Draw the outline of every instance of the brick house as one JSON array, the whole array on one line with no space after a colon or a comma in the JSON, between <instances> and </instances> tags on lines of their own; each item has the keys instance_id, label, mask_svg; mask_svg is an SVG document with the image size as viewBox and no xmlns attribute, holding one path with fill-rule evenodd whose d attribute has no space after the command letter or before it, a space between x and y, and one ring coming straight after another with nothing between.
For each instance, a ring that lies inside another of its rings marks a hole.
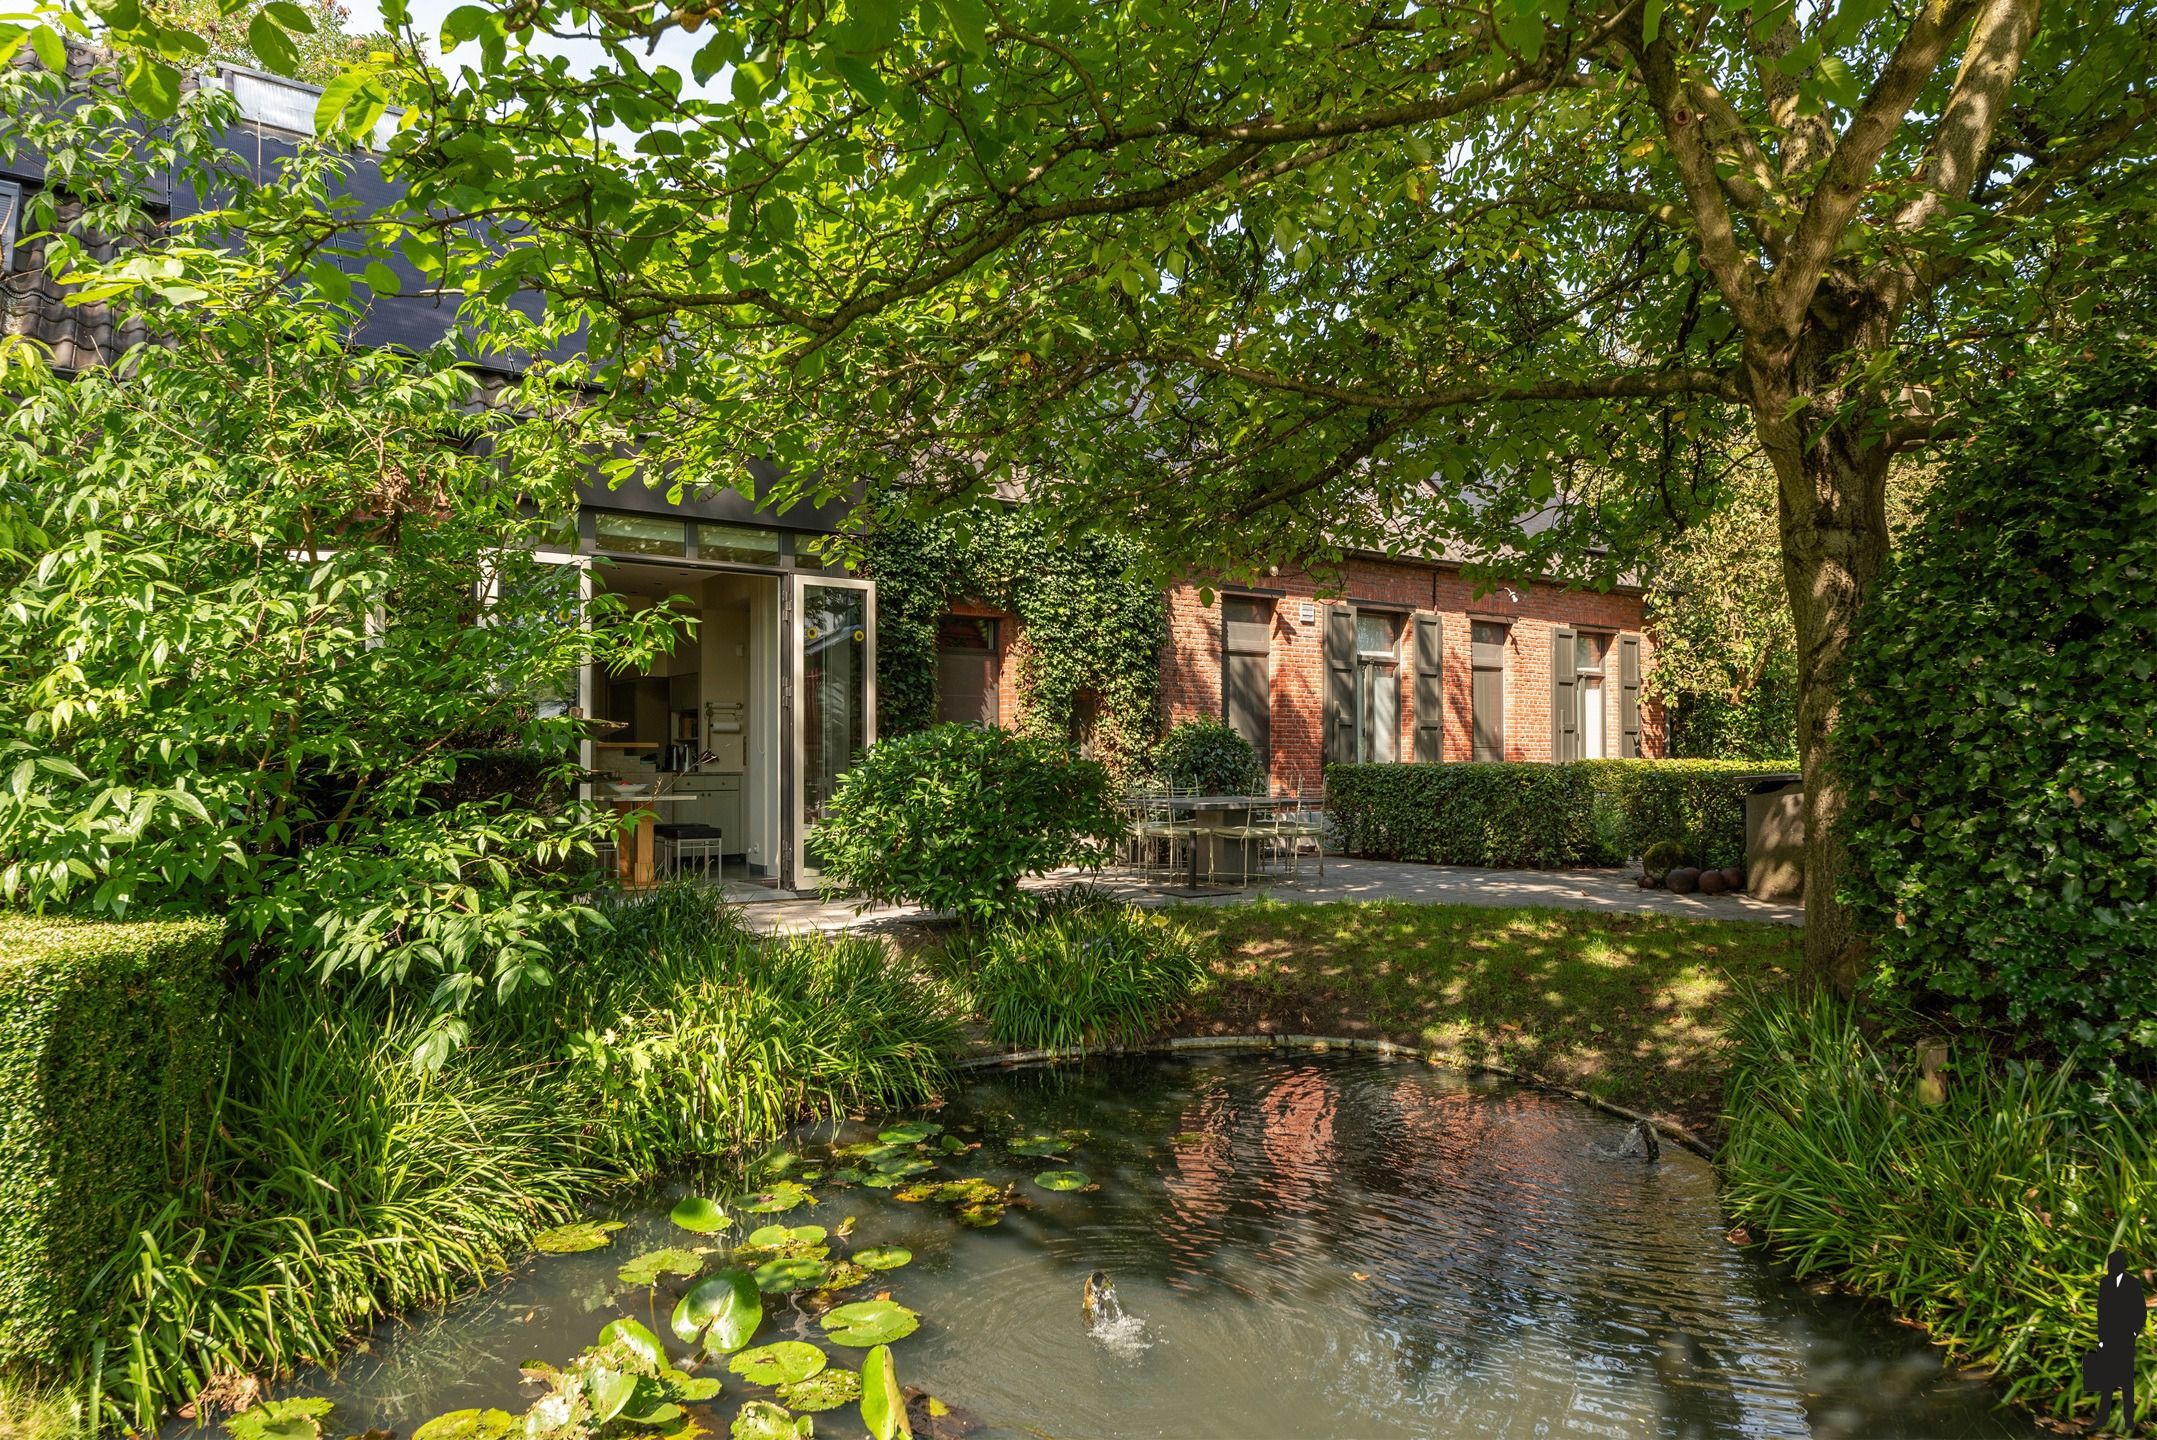
<instances>
[{"instance_id":1,"label":"brick house","mask_svg":"<svg viewBox=\"0 0 2157 1440\"><path fill-rule=\"evenodd\" d=\"M1537 582L1498 587L1479 597L1456 563L1370 558L1350 559L1336 597L1322 599L1315 579L1289 571L1260 586L1217 586L1210 606L1193 579L1169 590L1169 635L1162 659L1163 721L1169 725L1206 717L1221 719L1253 741L1275 786L1316 790L1325 764L1340 761L1526 761L1662 755L1664 716L1639 691L1654 649L1643 628L1643 594L1633 586L1597 593ZM939 718L1011 724L1021 703L1014 681L1024 635L1016 618L983 605L955 605L939 627Z\"/></svg>"}]
</instances>

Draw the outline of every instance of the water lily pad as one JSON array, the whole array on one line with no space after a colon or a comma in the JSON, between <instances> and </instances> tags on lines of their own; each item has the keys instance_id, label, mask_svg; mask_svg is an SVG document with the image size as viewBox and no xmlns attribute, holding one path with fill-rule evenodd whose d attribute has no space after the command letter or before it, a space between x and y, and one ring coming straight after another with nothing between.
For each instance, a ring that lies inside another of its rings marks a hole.
<instances>
[{"instance_id":1,"label":"water lily pad","mask_svg":"<svg viewBox=\"0 0 2157 1440\"><path fill-rule=\"evenodd\" d=\"M915 1156L876 1162L877 1174L881 1176L908 1177L935 1169L935 1162L923 1157Z\"/></svg>"},{"instance_id":2,"label":"water lily pad","mask_svg":"<svg viewBox=\"0 0 2157 1440\"><path fill-rule=\"evenodd\" d=\"M686 1342L701 1342L708 1352L718 1354L730 1353L744 1347L762 1322L763 1305L754 1277L744 1270L729 1268L714 1273L687 1292L676 1306L671 1322L675 1335Z\"/></svg>"},{"instance_id":3,"label":"water lily pad","mask_svg":"<svg viewBox=\"0 0 2157 1440\"><path fill-rule=\"evenodd\" d=\"M913 1120L879 1131L878 1140L887 1143L913 1143L944 1134L944 1127L934 1122Z\"/></svg>"},{"instance_id":4,"label":"water lily pad","mask_svg":"<svg viewBox=\"0 0 2157 1440\"><path fill-rule=\"evenodd\" d=\"M939 1148L945 1153L953 1155L962 1154L971 1148L968 1143L955 1136L947 1135L942 1138Z\"/></svg>"},{"instance_id":5,"label":"water lily pad","mask_svg":"<svg viewBox=\"0 0 2157 1440\"><path fill-rule=\"evenodd\" d=\"M612 1233L623 1228L623 1221L579 1221L542 1231L533 1238L534 1247L544 1253L557 1254L580 1253L599 1249L611 1243Z\"/></svg>"},{"instance_id":6,"label":"water lily pad","mask_svg":"<svg viewBox=\"0 0 2157 1440\"><path fill-rule=\"evenodd\" d=\"M961 1225L971 1228L990 1228L999 1223L1007 1207L998 1202L985 1202L965 1205L957 1208L955 1215Z\"/></svg>"},{"instance_id":7,"label":"water lily pad","mask_svg":"<svg viewBox=\"0 0 2157 1440\"><path fill-rule=\"evenodd\" d=\"M599 1344L618 1344L652 1365L664 1367L667 1359L662 1342L650 1329L635 1319L625 1317L611 1321L599 1333Z\"/></svg>"},{"instance_id":8,"label":"water lily pad","mask_svg":"<svg viewBox=\"0 0 2157 1440\"><path fill-rule=\"evenodd\" d=\"M986 1203L1001 1200L1004 1191L992 1183L977 1176L961 1180L944 1182L936 1186L933 1197L940 1202L950 1204Z\"/></svg>"},{"instance_id":9,"label":"water lily pad","mask_svg":"<svg viewBox=\"0 0 2157 1440\"><path fill-rule=\"evenodd\" d=\"M693 1375L678 1369L669 1369L662 1372L661 1378L674 1398L687 1403L700 1403L717 1397L722 1391L722 1384L715 1376Z\"/></svg>"},{"instance_id":10,"label":"water lily pad","mask_svg":"<svg viewBox=\"0 0 2157 1440\"><path fill-rule=\"evenodd\" d=\"M828 1232L821 1226L809 1225L794 1227L779 1225L765 1225L746 1236L744 1245L776 1248L792 1245L812 1245L827 1239Z\"/></svg>"},{"instance_id":11,"label":"water lily pad","mask_svg":"<svg viewBox=\"0 0 2157 1440\"><path fill-rule=\"evenodd\" d=\"M913 1256L910 1250L900 1245L870 1247L856 1251L851 1258L857 1264L872 1270L887 1270L899 1268L911 1262Z\"/></svg>"},{"instance_id":12,"label":"water lily pad","mask_svg":"<svg viewBox=\"0 0 2157 1440\"><path fill-rule=\"evenodd\" d=\"M793 1440L797 1437L814 1433L808 1416L796 1418L786 1409L770 1401L754 1400L747 1403L735 1418L730 1428L731 1440Z\"/></svg>"},{"instance_id":13,"label":"water lily pad","mask_svg":"<svg viewBox=\"0 0 2157 1440\"><path fill-rule=\"evenodd\" d=\"M791 1173L801 1165L802 1157L792 1150L778 1150L764 1155L752 1168L752 1172L761 1178L772 1177L782 1177Z\"/></svg>"},{"instance_id":14,"label":"water lily pad","mask_svg":"<svg viewBox=\"0 0 2157 1440\"><path fill-rule=\"evenodd\" d=\"M761 1346L738 1353L729 1361L728 1370L751 1383L768 1386L780 1386L805 1380L825 1368L829 1361L823 1351L810 1343L789 1340Z\"/></svg>"},{"instance_id":15,"label":"water lily pad","mask_svg":"<svg viewBox=\"0 0 2157 1440\"><path fill-rule=\"evenodd\" d=\"M865 1176L862 1183L870 1188L893 1189L902 1185L909 1178L904 1175L883 1171L878 1171Z\"/></svg>"},{"instance_id":16,"label":"water lily pad","mask_svg":"<svg viewBox=\"0 0 2157 1440\"><path fill-rule=\"evenodd\" d=\"M906 1412L905 1397L898 1384L889 1346L880 1344L871 1349L865 1358L861 1375L862 1393L860 1408L862 1419L874 1440L895 1440L901 1436L911 1437L911 1429Z\"/></svg>"},{"instance_id":17,"label":"water lily pad","mask_svg":"<svg viewBox=\"0 0 2157 1440\"><path fill-rule=\"evenodd\" d=\"M939 1186L929 1182L918 1182L897 1187L892 1189L893 1198L908 1203L919 1203L936 1197Z\"/></svg>"},{"instance_id":18,"label":"water lily pad","mask_svg":"<svg viewBox=\"0 0 2157 1440\"><path fill-rule=\"evenodd\" d=\"M860 1265L850 1261L838 1261L828 1265L819 1289L825 1292L848 1289L867 1283L872 1277L871 1272Z\"/></svg>"},{"instance_id":19,"label":"water lily pad","mask_svg":"<svg viewBox=\"0 0 2157 1440\"><path fill-rule=\"evenodd\" d=\"M914 1333L920 1323L917 1313L890 1300L869 1300L837 1307L819 1318L833 1343L854 1347L867 1347L887 1343Z\"/></svg>"},{"instance_id":20,"label":"water lily pad","mask_svg":"<svg viewBox=\"0 0 2157 1440\"><path fill-rule=\"evenodd\" d=\"M917 1149L912 1142L880 1144L865 1151L860 1158L870 1164L879 1166L886 1162L914 1155Z\"/></svg>"},{"instance_id":21,"label":"water lily pad","mask_svg":"<svg viewBox=\"0 0 2157 1440\"><path fill-rule=\"evenodd\" d=\"M856 1372L838 1367L829 1367L804 1380L779 1386L777 1392L781 1400L796 1411L817 1412L834 1409L857 1400L861 1393L860 1377Z\"/></svg>"},{"instance_id":22,"label":"water lily pad","mask_svg":"<svg viewBox=\"0 0 2157 1440\"><path fill-rule=\"evenodd\" d=\"M1075 1170L1044 1171L1034 1177L1034 1183L1047 1190L1060 1192L1077 1190L1089 1184L1091 1179L1083 1172Z\"/></svg>"},{"instance_id":23,"label":"water lily pad","mask_svg":"<svg viewBox=\"0 0 2157 1440\"><path fill-rule=\"evenodd\" d=\"M820 1288L826 1283L827 1267L820 1258L800 1256L773 1259L757 1266L753 1274L759 1290L765 1293L787 1293L799 1290Z\"/></svg>"},{"instance_id":24,"label":"water lily pad","mask_svg":"<svg viewBox=\"0 0 2157 1440\"><path fill-rule=\"evenodd\" d=\"M729 1227L733 1222L715 1202L707 1198L692 1196L680 1200L670 1211L670 1219L677 1227L695 1233L712 1233Z\"/></svg>"},{"instance_id":25,"label":"water lily pad","mask_svg":"<svg viewBox=\"0 0 2157 1440\"><path fill-rule=\"evenodd\" d=\"M865 1178L866 1172L856 1167L848 1166L834 1169L829 1174L827 1178L830 1183L842 1185L860 1184Z\"/></svg>"},{"instance_id":26,"label":"water lily pad","mask_svg":"<svg viewBox=\"0 0 2157 1440\"><path fill-rule=\"evenodd\" d=\"M742 1198L741 1208L752 1213L762 1214L781 1213L813 1202L813 1197L804 1186L794 1181L782 1181L765 1191L752 1193Z\"/></svg>"},{"instance_id":27,"label":"water lily pad","mask_svg":"<svg viewBox=\"0 0 2157 1440\"><path fill-rule=\"evenodd\" d=\"M662 1400L645 1407L626 1409L619 1418L630 1424L654 1428L666 1426L683 1418L685 1413L680 1405Z\"/></svg>"},{"instance_id":28,"label":"water lily pad","mask_svg":"<svg viewBox=\"0 0 2157 1440\"><path fill-rule=\"evenodd\" d=\"M413 1432L412 1440L498 1440L509 1435L514 1423L507 1413L499 1409L465 1409L444 1414L424 1422Z\"/></svg>"},{"instance_id":29,"label":"water lily pad","mask_svg":"<svg viewBox=\"0 0 2157 1440\"><path fill-rule=\"evenodd\" d=\"M646 1252L633 1258L618 1271L618 1280L626 1285L645 1286L657 1284L662 1276L688 1278L697 1275L703 1269L704 1259L692 1251L675 1247L667 1247Z\"/></svg>"},{"instance_id":30,"label":"water lily pad","mask_svg":"<svg viewBox=\"0 0 2157 1440\"><path fill-rule=\"evenodd\" d=\"M318 1440L322 1433L322 1422L332 1410L334 1404L326 1398L310 1397L265 1401L231 1418L227 1423L228 1432L236 1440Z\"/></svg>"},{"instance_id":31,"label":"water lily pad","mask_svg":"<svg viewBox=\"0 0 2157 1440\"><path fill-rule=\"evenodd\" d=\"M593 1421L603 1423L622 1413L635 1392L639 1377L633 1373L602 1367L595 1367L584 1374L583 1385Z\"/></svg>"},{"instance_id":32,"label":"water lily pad","mask_svg":"<svg viewBox=\"0 0 2157 1440\"><path fill-rule=\"evenodd\" d=\"M1072 1147L1059 1137L1050 1135L1037 1135L1009 1144L1006 1148L1015 1156L1044 1157L1057 1156L1067 1153Z\"/></svg>"}]
</instances>

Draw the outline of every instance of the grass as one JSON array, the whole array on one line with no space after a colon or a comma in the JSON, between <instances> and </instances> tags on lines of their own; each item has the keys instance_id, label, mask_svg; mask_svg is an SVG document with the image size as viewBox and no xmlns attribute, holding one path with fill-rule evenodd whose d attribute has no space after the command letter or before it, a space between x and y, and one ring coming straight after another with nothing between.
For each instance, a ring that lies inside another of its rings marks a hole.
<instances>
[{"instance_id":1,"label":"grass","mask_svg":"<svg viewBox=\"0 0 2157 1440\"><path fill-rule=\"evenodd\" d=\"M1503 909L1388 902L1304 904L1263 901L1247 905L1181 908L1175 919L1212 943L1210 970L1181 1028L1190 1034L1284 1032L1387 1039L1443 1053L1464 1062L1502 1065L1712 1134L1719 1118L1731 1027L1742 995L1781 986L1798 962L1799 931L1774 925L1542 908Z\"/></svg>"},{"instance_id":2,"label":"grass","mask_svg":"<svg viewBox=\"0 0 2157 1440\"><path fill-rule=\"evenodd\" d=\"M1161 915L1113 904L1060 906L1037 918L992 928L968 953L963 979L997 1044L1026 1049L1114 1045L1141 1041L1177 1010L1206 973L1198 946L1184 928Z\"/></svg>"},{"instance_id":3,"label":"grass","mask_svg":"<svg viewBox=\"0 0 2157 1440\"><path fill-rule=\"evenodd\" d=\"M1917 1322L1962 1365L1994 1374L2009 1400L2065 1416L2089 1403L2079 1392L2080 1358L2096 1342L2094 1292L2110 1249L2121 1248L2140 1266L2157 1259L2157 1139L2147 1122L2079 1105L2064 1074L1990 1061L1973 1041L1952 1042L1944 1100L1930 1105L1918 1099L1914 1036L1878 1041L1884 1016L1869 1016L1862 1030L1846 1006L1785 995L1746 1008L1736 1027L1727 1141L1722 1152L1726 1205L1803 1275L1821 1273ZM2157 1355L2143 1346L2138 1394L2157 1386ZM2157 1294L2157 1270L2143 1271L2145 1290Z\"/></svg>"}]
</instances>

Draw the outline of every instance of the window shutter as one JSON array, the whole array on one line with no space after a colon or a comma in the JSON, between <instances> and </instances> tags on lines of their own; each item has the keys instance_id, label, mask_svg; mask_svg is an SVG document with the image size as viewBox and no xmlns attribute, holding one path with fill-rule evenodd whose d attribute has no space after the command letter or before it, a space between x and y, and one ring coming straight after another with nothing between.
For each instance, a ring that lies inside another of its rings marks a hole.
<instances>
[{"instance_id":1,"label":"window shutter","mask_svg":"<svg viewBox=\"0 0 2157 1440\"><path fill-rule=\"evenodd\" d=\"M1620 706L1621 756L1625 758L1640 758L1639 692L1641 683L1639 637L1626 635L1619 640L1620 662Z\"/></svg>"},{"instance_id":2,"label":"window shutter","mask_svg":"<svg viewBox=\"0 0 2157 1440\"><path fill-rule=\"evenodd\" d=\"M1323 738L1323 759L1326 764L1351 762L1355 756L1355 692L1356 610L1350 605L1329 605L1324 608L1324 656L1325 660Z\"/></svg>"},{"instance_id":3,"label":"window shutter","mask_svg":"<svg viewBox=\"0 0 2157 1440\"><path fill-rule=\"evenodd\" d=\"M1554 626L1552 646L1552 706L1553 759L1561 762L1578 758L1580 753L1578 683L1575 665L1575 630Z\"/></svg>"},{"instance_id":4,"label":"window shutter","mask_svg":"<svg viewBox=\"0 0 2157 1440\"><path fill-rule=\"evenodd\" d=\"M1442 759L1444 708L1441 619L1436 614L1418 614L1414 618L1413 664L1414 668L1414 760L1423 763L1439 763Z\"/></svg>"}]
</instances>

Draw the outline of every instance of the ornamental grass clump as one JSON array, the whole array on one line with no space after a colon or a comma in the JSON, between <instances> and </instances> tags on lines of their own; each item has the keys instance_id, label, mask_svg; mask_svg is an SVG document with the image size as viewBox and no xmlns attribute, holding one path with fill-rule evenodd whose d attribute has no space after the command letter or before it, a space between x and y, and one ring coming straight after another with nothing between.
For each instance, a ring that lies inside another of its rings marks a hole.
<instances>
[{"instance_id":1,"label":"ornamental grass clump","mask_svg":"<svg viewBox=\"0 0 2157 1440\"><path fill-rule=\"evenodd\" d=\"M1006 924L985 935L973 954L972 991L994 1039L1002 1045L1031 1049L1130 1044L1143 1040L1176 1012L1205 976L1201 945L1187 930L1165 918L1126 906L1061 906L1037 921Z\"/></svg>"},{"instance_id":2,"label":"ornamental grass clump","mask_svg":"<svg viewBox=\"0 0 2157 1440\"><path fill-rule=\"evenodd\" d=\"M1918 1054L1937 1034L1908 1019L1874 1039L1846 1004L1784 995L1756 1002L1735 1026L1723 1159L1726 1202L1737 1221L1761 1235L1801 1276L1826 1273L1860 1294L1884 1300L1928 1331L1959 1365L1995 1372L2007 1399L2065 1416L2077 1406L2080 1357L2096 1343L2093 1291L2110 1250L2120 1247L2146 1265L2157 1257L2157 1222L2147 1202L2157 1190L2157 1148L2147 1127L2081 1101L2069 1072L1990 1061L1974 1045L1951 1044L1942 1092L1924 1084ZM2157 1357L2144 1357L2144 1384L2157 1377Z\"/></svg>"}]
</instances>

